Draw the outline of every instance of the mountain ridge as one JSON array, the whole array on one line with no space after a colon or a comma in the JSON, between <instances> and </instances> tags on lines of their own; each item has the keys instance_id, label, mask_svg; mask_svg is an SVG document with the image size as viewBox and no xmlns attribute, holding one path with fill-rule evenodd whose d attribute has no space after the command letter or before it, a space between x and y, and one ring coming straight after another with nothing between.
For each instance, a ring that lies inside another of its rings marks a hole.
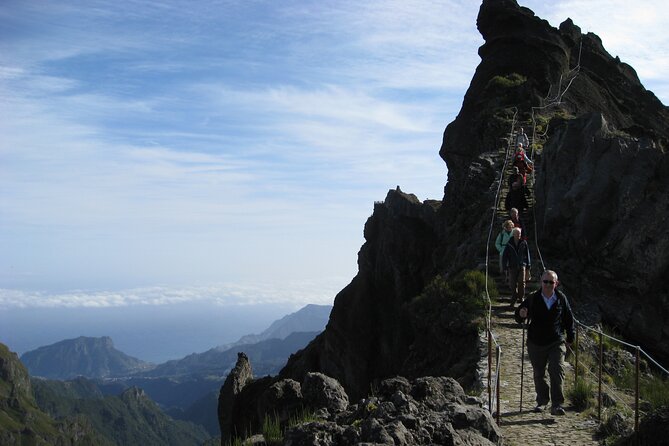
<instances>
[{"instance_id":1,"label":"mountain ridge","mask_svg":"<svg viewBox=\"0 0 669 446\"><path fill-rule=\"evenodd\" d=\"M116 349L111 338L106 336L100 337L89 337L81 336L77 338L68 339L24 353L21 357L22 363L26 365L32 376L38 376L53 379L70 379L79 376L85 376L91 378L102 378L129 374L141 370L152 368L153 364L132 357Z\"/></svg>"}]
</instances>

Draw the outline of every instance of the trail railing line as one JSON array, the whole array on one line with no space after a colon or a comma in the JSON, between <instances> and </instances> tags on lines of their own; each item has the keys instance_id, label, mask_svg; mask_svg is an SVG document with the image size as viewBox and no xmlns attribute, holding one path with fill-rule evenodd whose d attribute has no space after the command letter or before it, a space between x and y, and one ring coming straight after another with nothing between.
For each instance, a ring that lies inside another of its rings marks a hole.
<instances>
[{"instance_id":1,"label":"trail railing line","mask_svg":"<svg viewBox=\"0 0 669 446\"><path fill-rule=\"evenodd\" d=\"M571 349L574 354L574 381L576 382L579 377L579 357L578 353L579 341L579 326L586 330L599 335L598 375L597 380L598 385L597 404L598 421L601 423L602 402L602 387L605 386L602 379L604 358L603 351L603 341L605 337L634 350L635 354L634 412L634 432L638 431L640 412L640 393L639 389L640 377L640 362L642 354L658 368L662 372L669 377L669 371L643 350L641 346L632 344L605 333L601 330L597 328L589 326L575 319L576 327L575 338L576 346L576 350Z\"/></svg>"},{"instance_id":2,"label":"trail railing line","mask_svg":"<svg viewBox=\"0 0 669 446\"><path fill-rule=\"evenodd\" d=\"M500 394L501 368L500 367L502 351L501 347L493 335L491 324L492 310L492 301L490 297L488 286L489 272L490 244L492 237L492 233L495 221L497 208L504 177L504 173L510 159L508 155L511 149L514 128L516 123L517 109L514 108L514 114L512 119L510 136L507 142L507 146L504 158L503 166L500 172L499 180L494 202L486 245L485 274L485 294L487 299L488 309L486 317L486 326L488 353L488 373L487 378L488 408L491 414L495 414L497 423L499 426L501 417ZM495 369L495 379L494 387L492 381L492 352L493 342L495 345L495 356L496 360ZM495 403L496 410L493 410L493 399Z\"/></svg>"}]
</instances>

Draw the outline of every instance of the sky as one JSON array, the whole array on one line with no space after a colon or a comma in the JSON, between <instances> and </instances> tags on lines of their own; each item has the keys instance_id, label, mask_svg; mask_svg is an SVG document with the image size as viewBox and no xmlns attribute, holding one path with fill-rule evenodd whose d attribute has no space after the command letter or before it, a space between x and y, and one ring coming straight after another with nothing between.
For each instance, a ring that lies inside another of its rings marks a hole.
<instances>
[{"instance_id":1,"label":"sky","mask_svg":"<svg viewBox=\"0 0 669 446\"><path fill-rule=\"evenodd\" d=\"M190 303L216 307L269 304L295 309L308 303L332 304L335 294L355 276L365 222L377 202L398 185L422 199L441 199L448 169L438 155L444 128L456 116L479 59L476 51L483 42L475 24L480 3L472 0L384 0L323 2L310 0L82 1L3 0L0 6L0 321L10 319L12 310L24 309L175 307ZM633 66L646 87L668 104L669 38L666 32L669 10L660 0L559 0L552 2L533 0L522 3L556 26L569 16L581 29L599 34L608 52Z\"/></svg>"}]
</instances>

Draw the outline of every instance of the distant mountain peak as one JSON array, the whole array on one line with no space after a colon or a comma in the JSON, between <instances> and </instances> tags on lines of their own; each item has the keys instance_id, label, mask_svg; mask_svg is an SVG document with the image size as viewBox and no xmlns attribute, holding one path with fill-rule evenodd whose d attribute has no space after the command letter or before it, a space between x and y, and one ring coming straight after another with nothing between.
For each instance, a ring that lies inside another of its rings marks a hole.
<instances>
[{"instance_id":1,"label":"distant mountain peak","mask_svg":"<svg viewBox=\"0 0 669 446\"><path fill-rule=\"evenodd\" d=\"M153 365L130 356L114 348L113 340L109 336L97 337L89 337L81 336L77 338L65 340L24 353L21 357L21 361L26 365L31 375L54 379L70 379L79 376L84 376L90 378L98 378L125 375L135 372L150 369Z\"/></svg>"},{"instance_id":2,"label":"distant mountain peak","mask_svg":"<svg viewBox=\"0 0 669 446\"><path fill-rule=\"evenodd\" d=\"M253 344L270 339L286 339L291 333L302 332L320 332L324 329L328 322L330 313L332 309L331 305L308 304L295 312L287 315L275 321L265 330L259 334L251 334L243 336L237 341L233 343L217 346L216 350L221 351L225 351L236 346L242 345Z\"/></svg>"}]
</instances>

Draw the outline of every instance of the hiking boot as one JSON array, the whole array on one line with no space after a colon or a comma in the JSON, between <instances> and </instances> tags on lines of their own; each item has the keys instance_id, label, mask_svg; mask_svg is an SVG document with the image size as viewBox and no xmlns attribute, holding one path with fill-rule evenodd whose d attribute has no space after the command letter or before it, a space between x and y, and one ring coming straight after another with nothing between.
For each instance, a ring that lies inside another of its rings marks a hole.
<instances>
[{"instance_id":1,"label":"hiking boot","mask_svg":"<svg viewBox=\"0 0 669 446\"><path fill-rule=\"evenodd\" d=\"M565 415L565 411L563 407L559 406L555 406L551 408L551 414L554 415L560 416Z\"/></svg>"},{"instance_id":2,"label":"hiking boot","mask_svg":"<svg viewBox=\"0 0 669 446\"><path fill-rule=\"evenodd\" d=\"M543 405L537 405L533 410L534 413L541 413L545 410L545 406Z\"/></svg>"}]
</instances>

